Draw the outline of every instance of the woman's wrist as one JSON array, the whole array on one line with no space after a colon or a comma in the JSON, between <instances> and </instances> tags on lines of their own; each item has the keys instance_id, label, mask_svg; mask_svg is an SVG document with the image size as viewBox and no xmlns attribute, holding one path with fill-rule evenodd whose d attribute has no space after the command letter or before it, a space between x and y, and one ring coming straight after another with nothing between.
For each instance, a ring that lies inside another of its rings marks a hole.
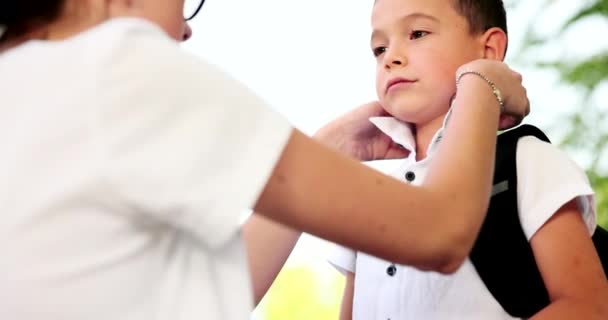
<instances>
[{"instance_id":1,"label":"woman's wrist","mask_svg":"<svg viewBox=\"0 0 608 320\"><path fill-rule=\"evenodd\" d=\"M475 108L482 112L482 113L491 115L493 119L499 119L501 112L500 108L496 107L497 103L497 100L491 89L486 81L480 77L470 76L472 77L463 77L460 81L457 93L454 100L454 106L461 104L464 100L463 106L467 108Z\"/></svg>"},{"instance_id":2,"label":"woman's wrist","mask_svg":"<svg viewBox=\"0 0 608 320\"><path fill-rule=\"evenodd\" d=\"M459 72L456 78L456 84L457 92L463 77L468 76L475 76L480 78L486 82L491 89L492 93L495 97L499 107L500 113L503 114L505 113L505 106L503 97L502 93L495 83L490 79L483 73L478 71L472 70L465 70L460 72Z\"/></svg>"}]
</instances>

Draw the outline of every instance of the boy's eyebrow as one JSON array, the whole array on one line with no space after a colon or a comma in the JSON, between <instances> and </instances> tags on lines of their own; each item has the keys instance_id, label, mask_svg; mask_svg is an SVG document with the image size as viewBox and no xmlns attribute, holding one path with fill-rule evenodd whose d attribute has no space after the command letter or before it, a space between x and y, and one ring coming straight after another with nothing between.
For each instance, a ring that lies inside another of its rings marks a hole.
<instances>
[{"instance_id":1,"label":"boy's eyebrow","mask_svg":"<svg viewBox=\"0 0 608 320\"><path fill-rule=\"evenodd\" d=\"M406 22L409 20L421 19L425 19L430 20L434 22L439 22L439 19L431 15L419 12L415 12L404 16L400 18L399 17L399 22ZM371 37L371 41L372 41L377 37L383 34L383 32L379 30L373 30Z\"/></svg>"},{"instance_id":2,"label":"boy's eyebrow","mask_svg":"<svg viewBox=\"0 0 608 320\"><path fill-rule=\"evenodd\" d=\"M417 12L402 17L402 18L398 19L402 21L416 19L416 18L421 19L427 19L431 20L435 22L439 22L439 19L434 16L427 14L419 12Z\"/></svg>"}]
</instances>

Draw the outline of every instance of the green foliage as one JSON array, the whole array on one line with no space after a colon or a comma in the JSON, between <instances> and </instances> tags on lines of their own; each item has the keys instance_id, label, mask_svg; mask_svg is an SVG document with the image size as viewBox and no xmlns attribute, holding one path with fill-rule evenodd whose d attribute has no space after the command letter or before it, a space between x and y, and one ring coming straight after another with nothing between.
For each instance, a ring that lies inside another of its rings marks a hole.
<instances>
[{"instance_id":1,"label":"green foliage","mask_svg":"<svg viewBox=\"0 0 608 320\"><path fill-rule=\"evenodd\" d=\"M597 15L605 17L608 16L608 0L598 0L592 2L588 7L584 8L577 13L564 24L562 30L569 27L573 24L586 18Z\"/></svg>"},{"instance_id":2,"label":"green foliage","mask_svg":"<svg viewBox=\"0 0 608 320\"><path fill-rule=\"evenodd\" d=\"M590 177L593 185L596 192L596 198L598 210L600 210L600 214L598 218L598 223L604 227L608 228L608 216L607 212L608 206L608 177L604 176L600 176L590 173Z\"/></svg>"},{"instance_id":3,"label":"green foliage","mask_svg":"<svg viewBox=\"0 0 608 320\"><path fill-rule=\"evenodd\" d=\"M590 91L595 89L602 81L606 80L606 76L608 75L608 53L604 52L603 53L580 62L571 66L566 65L562 65L559 69L563 77L563 80L568 83L578 85L582 85L585 89Z\"/></svg>"}]
</instances>

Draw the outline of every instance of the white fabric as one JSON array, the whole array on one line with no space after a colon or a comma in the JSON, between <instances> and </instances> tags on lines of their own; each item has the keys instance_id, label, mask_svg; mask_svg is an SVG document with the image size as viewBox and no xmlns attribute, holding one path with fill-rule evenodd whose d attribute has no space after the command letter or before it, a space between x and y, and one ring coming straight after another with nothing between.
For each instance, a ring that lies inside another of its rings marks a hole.
<instances>
[{"instance_id":1,"label":"white fabric","mask_svg":"<svg viewBox=\"0 0 608 320\"><path fill-rule=\"evenodd\" d=\"M467 259L461 268L453 275L442 275L437 273L420 271L414 268L396 265L396 272L392 278L387 273L387 269L392 263L358 252L337 246L330 256L329 262L342 272L355 272L353 320L368 320L373 319L388 320L422 319L429 320L502 320L513 319L502 308L483 284L471 262ZM567 155L552 145L532 137L523 137L517 145L518 206L523 228L528 238L532 237L562 205L576 198L591 236L596 226L596 216L592 190L583 171L569 159ZM431 143L427 158L416 163L414 153L404 160L392 160L395 168L393 176L405 182L405 173L409 171L414 172L417 178L411 184L418 185L422 183L436 146L441 136L441 129ZM408 125L391 118L372 119L372 122L395 141L407 147L409 142L413 149L415 145ZM501 186L496 186L496 191L500 192Z\"/></svg>"},{"instance_id":2,"label":"white fabric","mask_svg":"<svg viewBox=\"0 0 608 320\"><path fill-rule=\"evenodd\" d=\"M125 319L134 320L173 319L245 319L249 317L252 302L244 248L239 231L244 212L255 203L292 130L288 123L242 85L211 65L184 52L156 26L142 20L125 18L113 20L68 40L57 42L32 41L0 55L0 86L3 90L0 114L0 140L2 164L0 174L0 319Z\"/></svg>"},{"instance_id":3,"label":"white fabric","mask_svg":"<svg viewBox=\"0 0 608 320\"><path fill-rule=\"evenodd\" d=\"M518 198L518 208L523 229L529 240L551 217L562 206L571 199L577 198L585 222L591 234L595 231L597 221L596 220L593 192L585 172L563 152L551 144L543 142L532 136L528 136L520 139L517 152Z\"/></svg>"}]
</instances>

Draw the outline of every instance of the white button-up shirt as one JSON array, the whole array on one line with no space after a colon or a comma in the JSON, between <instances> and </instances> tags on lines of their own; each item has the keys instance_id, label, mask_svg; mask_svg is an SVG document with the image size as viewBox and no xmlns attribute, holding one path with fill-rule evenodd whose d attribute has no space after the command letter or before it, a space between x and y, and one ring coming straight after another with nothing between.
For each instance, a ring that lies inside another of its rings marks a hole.
<instances>
[{"instance_id":1,"label":"white button-up shirt","mask_svg":"<svg viewBox=\"0 0 608 320\"><path fill-rule=\"evenodd\" d=\"M453 275L444 275L432 272L424 272L411 267L394 264L366 254L337 246L328 259L340 272L355 272L353 320L409 320L414 319L435 320L485 320L512 319L501 307L484 285L471 262L467 259L461 268ZM518 204L520 220L528 240L564 204L577 197L585 221L591 235L595 229L596 219L592 190L584 172L557 148L534 137L523 137L517 145ZM416 143L410 125L389 117L369 119L379 128L396 142L412 152L405 160L383 161L393 168L390 173L396 178L418 186L423 182L443 133L443 128L436 133L429 146L427 158L416 162ZM502 186L495 186L497 193Z\"/></svg>"}]
</instances>

